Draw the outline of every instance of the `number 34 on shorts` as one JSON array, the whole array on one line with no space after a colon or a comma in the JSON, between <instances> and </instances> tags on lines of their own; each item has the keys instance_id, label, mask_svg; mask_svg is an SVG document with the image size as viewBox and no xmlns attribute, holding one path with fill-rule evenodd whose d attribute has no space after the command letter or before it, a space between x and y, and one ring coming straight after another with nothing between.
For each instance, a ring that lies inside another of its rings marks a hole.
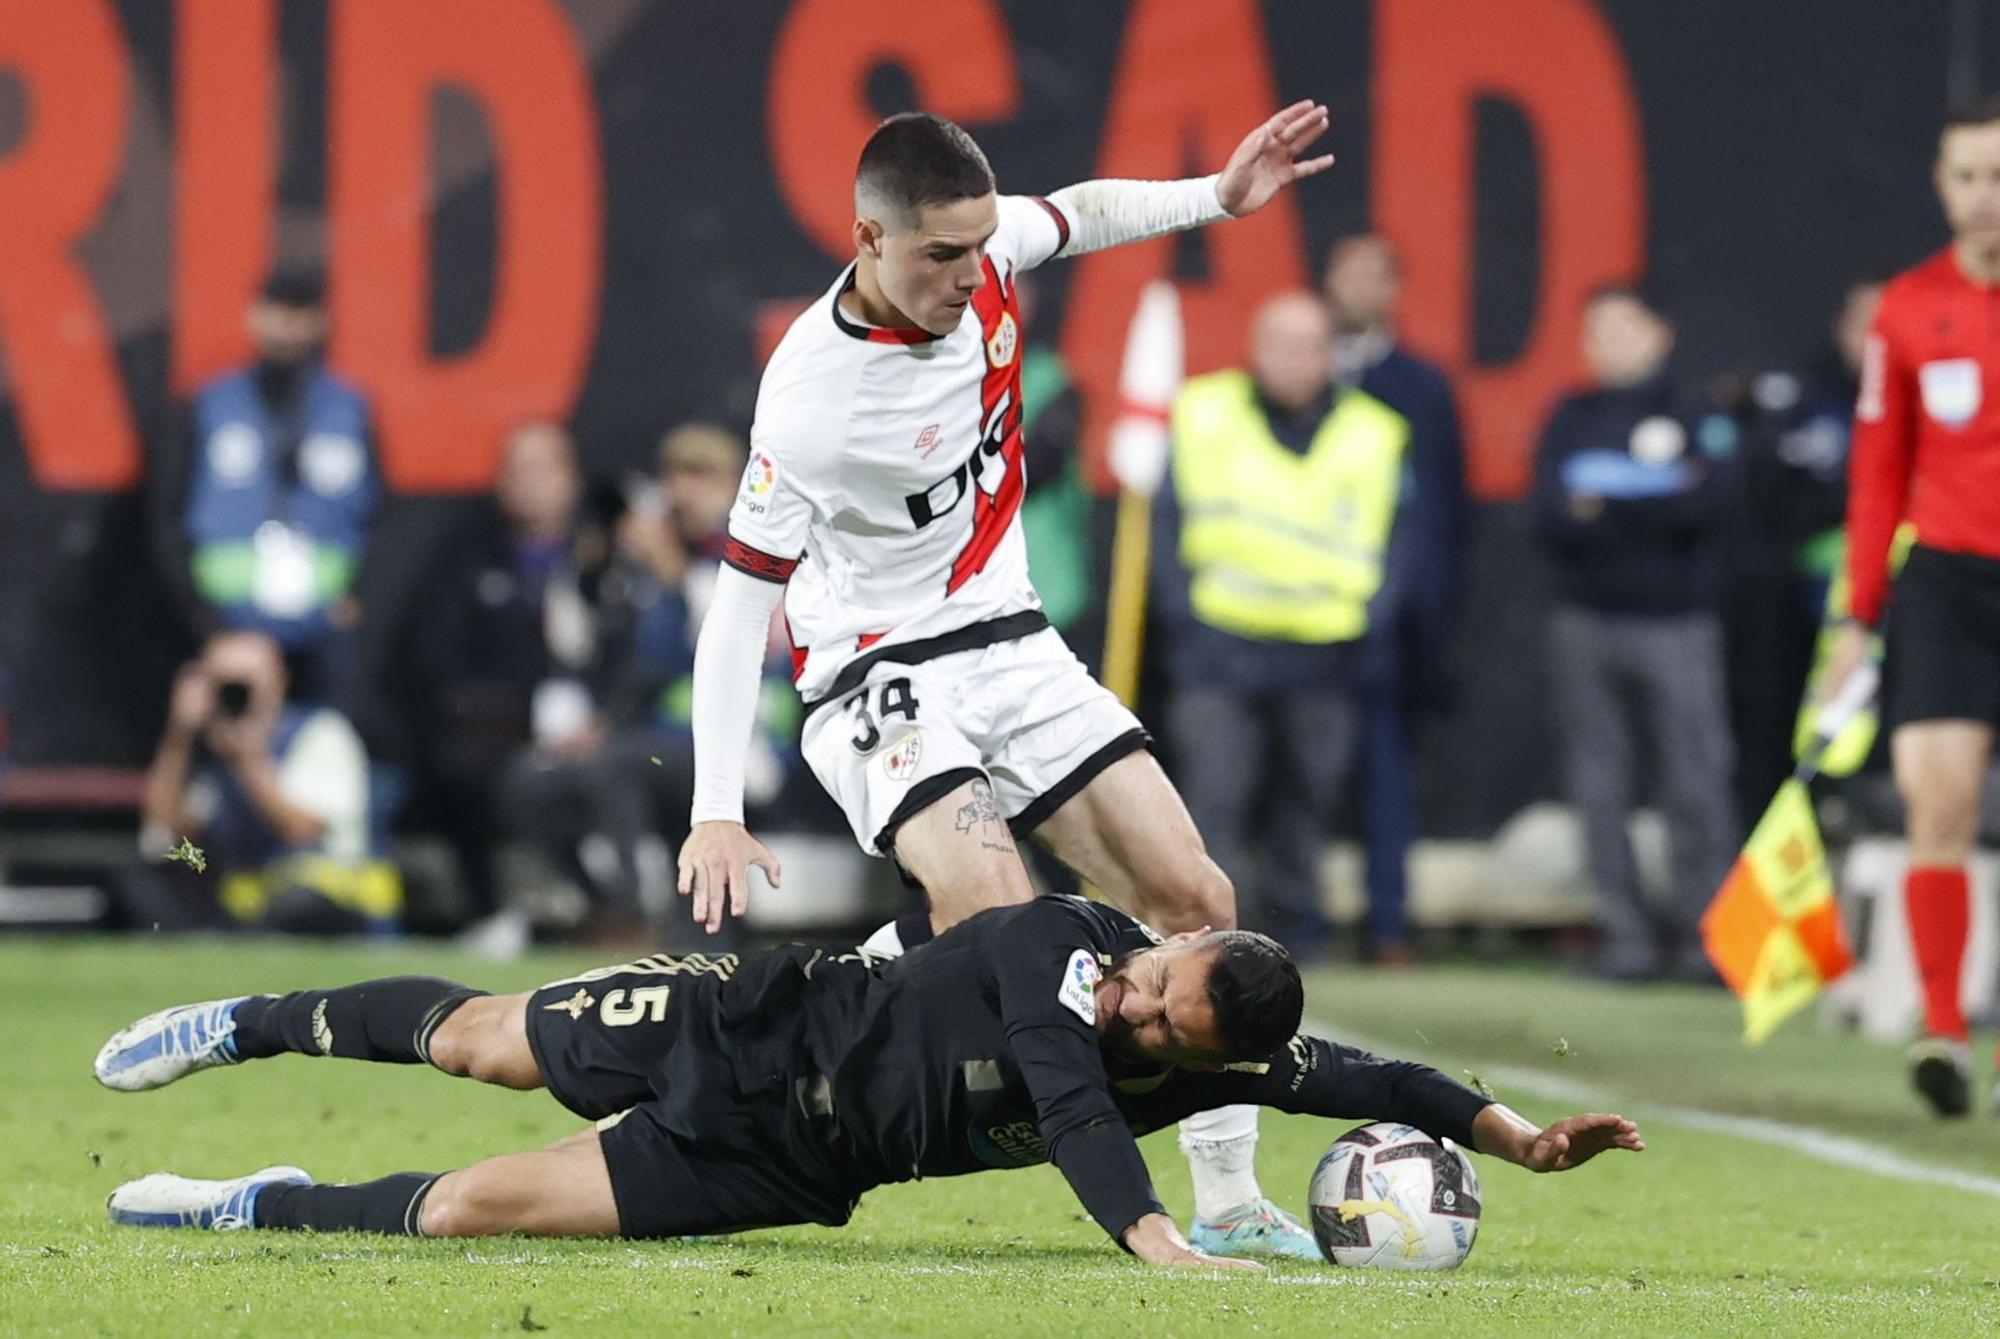
<instances>
[{"instance_id":1,"label":"number 34 on shorts","mask_svg":"<svg viewBox=\"0 0 2000 1339\"><path fill-rule=\"evenodd\" d=\"M844 813L859 846L872 854L887 854L886 840L901 823L975 776L988 778L1002 813L1011 820L1054 808L1117 758L1146 745L1144 731L1129 710L1093 679L1053 629L944 656L919 664L879 663L860 686L808 713L801 750L814 774Z\"/></svg>"},{"instance_id":2,"label":"number 34 on shorts","mask_svg":"<svg viewBox=\"0 0 2000 1339\"><path fill-rule=\"evenodd\" d=\"M868 686L853 694L842 708L854 723L852 746L856 753L863 756L872 754L882 745L885 728L892 728L896 717L914 727L918 719L919 704L909 677L897 677ZM919 737L914 734L905 734L905 742L913 742ZM912 756L904 765L913 770L916 759Z\"/></svg>"}]
</instances>

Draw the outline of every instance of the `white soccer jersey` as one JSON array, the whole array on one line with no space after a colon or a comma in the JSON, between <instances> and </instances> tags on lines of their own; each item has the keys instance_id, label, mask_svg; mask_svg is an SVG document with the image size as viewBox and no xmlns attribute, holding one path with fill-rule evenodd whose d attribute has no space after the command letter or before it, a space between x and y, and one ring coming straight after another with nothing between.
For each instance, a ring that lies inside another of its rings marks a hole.
<instances>
[{"instance_id":1,"label":"white soccer jersey","mask_svg":"<svg viewBox=\"0 0 2000 1339\"><path fill-rule=\"evenodd\" d=\"M1021 332L1014 277L1055 255L1069 239L1070 222L1057 206L1033 197L1000 197L997 230L985 250L986 283L972 299L955 330L945 336L864 326L842 311L837 299L853 282L853 266L791 325L762 376L751 440L751 456L730 520L725 562L751 575L789 584L785 599L798 691L810 703L847 688L840 672L868 648L948 637L969 646L1021 635L1046 625L1030 577L1019 509L1026 488L1020 395Z\"/></svg>"}]
</instances>

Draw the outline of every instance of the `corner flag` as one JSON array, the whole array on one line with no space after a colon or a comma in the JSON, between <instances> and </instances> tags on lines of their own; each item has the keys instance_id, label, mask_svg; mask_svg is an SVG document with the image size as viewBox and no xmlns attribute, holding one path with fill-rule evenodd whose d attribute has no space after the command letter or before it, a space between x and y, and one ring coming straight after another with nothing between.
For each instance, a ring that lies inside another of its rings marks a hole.
<instances>
[{"instance_id":1,"label":"corner flag","mask_svg":"<svg viewBox=\"0 0 2000 1339\"><path fill-rule=\"evenodd\" d=\"M1872 664L1855 673L1838 697L1819 709L1816 739L1793 776L1782 784L1701 920L1701 930L1708 959L1743 1003L1745 1044L1759 1044L1827 984L1845 973L1854 962L1839 917L1833 885L1807 785L1828 749L1849 722L1871 706L1878 677Z\"/></svg>"},{"instance_id":2,"label":"corner flag","mask_svg":"<svg viewBox=\"0 0 2000 1339\"><path fill-rule=\"evenodd\" d=\"M1822 842L1804 782L1794 776L1783 783L1701 921L1701 930L1709 959L1743 1003L1746 1043L1757 1044L1853 963L1839 919Z\"/></svg>"}]
</instances>

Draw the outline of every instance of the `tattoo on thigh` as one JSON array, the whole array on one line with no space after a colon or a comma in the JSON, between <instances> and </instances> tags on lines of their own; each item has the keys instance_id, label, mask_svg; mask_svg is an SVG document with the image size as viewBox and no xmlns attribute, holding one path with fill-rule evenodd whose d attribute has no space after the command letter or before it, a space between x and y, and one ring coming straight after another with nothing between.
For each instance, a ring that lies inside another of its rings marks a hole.
<instances>
[{"instance_id":1,"label":"tattoo on thigh","mask_svg":"<svg viewBox=\"0 0 2000 1339\"><path fill-rule=\"evenodd\" d=\"M956 830L964 834L976 831L985 849L1010 853L1015 849L989 783L982 779L971 782L971 799L957 811Z\"/></svg>"}]
</instances>

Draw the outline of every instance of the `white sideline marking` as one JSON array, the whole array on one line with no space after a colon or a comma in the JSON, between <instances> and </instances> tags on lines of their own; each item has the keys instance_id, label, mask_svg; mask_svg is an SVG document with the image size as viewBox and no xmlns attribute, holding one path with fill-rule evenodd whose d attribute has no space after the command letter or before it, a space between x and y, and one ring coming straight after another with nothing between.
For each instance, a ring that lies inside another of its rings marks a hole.
<instances>
[{"instance_id":1,"label":"white sideline marking","mask_svg":"<svg viewBox=\"0 0 2000 1339\"><path fill-rule=\"evenodd\" d=\"M1543 1071L1504 1065L1483 1066L1479 1072L1497 1082L1542 1099L1598 1109L1642 1111L1691 1128L1790 1150L1846 1169L1872 1173L1908 1182L1936 1184L2000 1200L2000 1178L1909 1159L1886 1147L1809 1126L1648 1101L1628 1102L1614 1093ZM1371 1039L1308 1018L1305 1025L1325 1037L1338 1037L1382 1055L1394 1053Z\"/></svg>"}]
</instances>

